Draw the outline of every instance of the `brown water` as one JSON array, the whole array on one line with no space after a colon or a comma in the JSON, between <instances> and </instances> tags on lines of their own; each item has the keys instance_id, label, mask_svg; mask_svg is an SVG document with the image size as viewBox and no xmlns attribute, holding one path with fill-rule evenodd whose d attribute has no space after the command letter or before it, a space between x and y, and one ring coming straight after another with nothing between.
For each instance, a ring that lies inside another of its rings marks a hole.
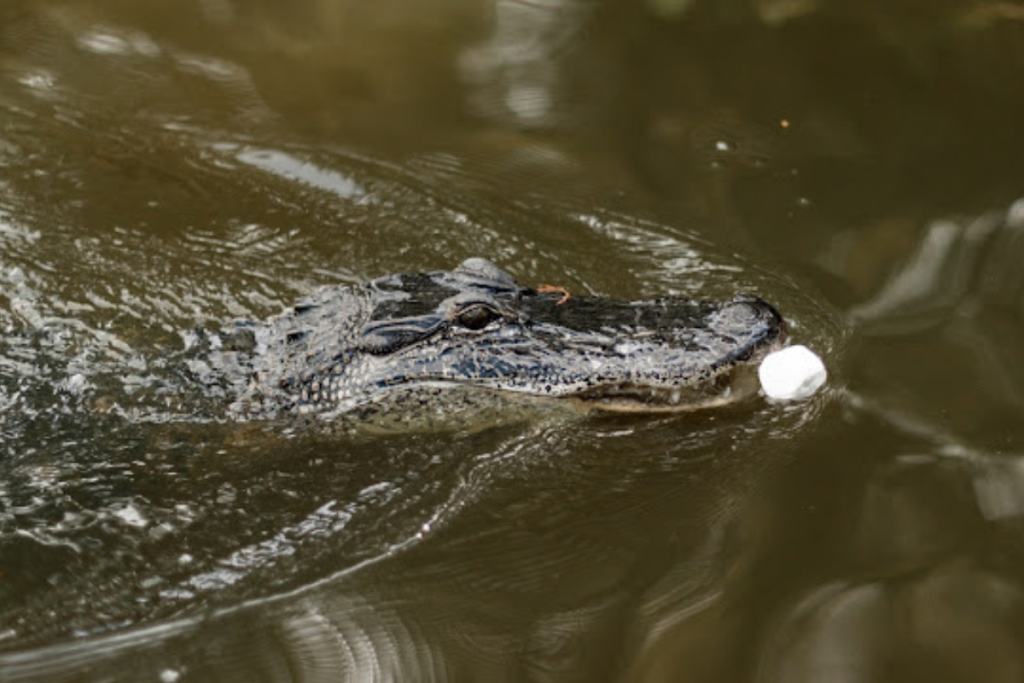
<instances>
[{"instance_id":1,"label":"brown water","mask_svg":"<svg viewBox=\"0 0 1024 683\"><path fill-rule=\"evenodd\" d=\"M1021 351L1024 236L1022 10L1013 3L894 3L888 10L835 0L731 2L268 1L7 0L0 16L0 681L821 681L1005 681L1024 677L1024 355ZM268 316L322 284L449 267L470 256L486 256L524 281L623 298L756 292L780 306L795 340L815 348L831 370L828 387L810 400L783 406L757 399L727 410L675 416L542 416L444 433L332 434L287 423L232 423L220 397L193 386L177 361L197 329Z\"/></svg>"}]
</instances>

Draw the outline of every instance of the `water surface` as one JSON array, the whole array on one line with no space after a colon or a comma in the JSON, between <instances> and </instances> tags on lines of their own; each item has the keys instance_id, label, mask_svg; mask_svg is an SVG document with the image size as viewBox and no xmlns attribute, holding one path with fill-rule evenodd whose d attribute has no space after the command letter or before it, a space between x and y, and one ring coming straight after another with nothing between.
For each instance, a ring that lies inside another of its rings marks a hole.
<instances>
[{"instance_id":1,"label":"water surface","mask_svg":"<svg viewBox=\"0 0 1024 683\"><path fill-rule=\"evenodd\" d=\"M841 2L524 2L469 0L430 3L14 0L0 8L0 681L275 680L597 681L1016 680L1022 673L1021 519L1024 512L1024 365L1020 350L1024 210L1019 13L1005 3L897 4L889 13ZM183 362L200 331L270 316L322 284L353 284L378 275L449 268L471 256L485 256L526 282L627 299L672 295L718 298L753 291L781 308L794 340L816 349L830 369L830 385L811 400L779 406L758 398L724 410L657 416L541 414L439 432L339 432L289 421L241 422L224 408L231 399L196 383Z\"/></svg>"}]
</instances>

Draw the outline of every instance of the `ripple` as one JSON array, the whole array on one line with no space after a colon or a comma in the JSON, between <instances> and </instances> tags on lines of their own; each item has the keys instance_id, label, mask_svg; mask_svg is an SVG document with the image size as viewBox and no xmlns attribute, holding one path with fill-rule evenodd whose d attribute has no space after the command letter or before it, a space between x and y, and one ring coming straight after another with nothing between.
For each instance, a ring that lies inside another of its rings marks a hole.
<instances>
[{"instance_id":1,"label":"ripple","mask_svg":"<svg viewBox=\"0 0 1024 683\"><path fill-rule=\"evenodd\" d=\"M286 153L270 149L247 149L237 153L235 157L238 161L273 174L285 180L299 182L330 193L346 201L366 199L366 191L354 181L333 170L320 168L308 161L304 161Z\"/></svg>"}]
</instances>

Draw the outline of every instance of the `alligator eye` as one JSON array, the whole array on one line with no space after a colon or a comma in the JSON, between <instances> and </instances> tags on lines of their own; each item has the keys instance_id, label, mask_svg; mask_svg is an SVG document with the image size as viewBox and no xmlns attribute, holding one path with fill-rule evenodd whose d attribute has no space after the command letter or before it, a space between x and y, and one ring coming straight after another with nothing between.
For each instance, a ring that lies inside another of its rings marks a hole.
<instances>
[{"instance_id":1,"label":"alligator eye","mask_svg":"<svg viewBox=\"0 0 1024 683\"><path fill-rule=\"evenodd\" d=\"M494 320L500 317L499 313L490 307L483 305L476 305L468 308L459 313L456 320L461 326L471 330L481 330Z\"/></svg>"}]
</instances>

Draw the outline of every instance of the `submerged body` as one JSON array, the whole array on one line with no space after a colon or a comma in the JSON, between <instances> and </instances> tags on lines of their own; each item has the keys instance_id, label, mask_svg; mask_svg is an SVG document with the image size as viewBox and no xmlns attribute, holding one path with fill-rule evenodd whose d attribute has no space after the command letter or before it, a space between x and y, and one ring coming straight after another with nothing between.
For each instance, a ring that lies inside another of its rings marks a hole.
<instances>
[{"instance_id":1,"label":"submerged body","mask_svg":"<svg viewBox=\"0 0 1024 683\"><path fill-rule=\"evenodd\" d=\"M784 324L776 309L756 297L742 296L723 302L670 298L634 302L592 297L577 297L525 287L489 261L480 258L467 260L454 270L379 278L360 287L327 287L266 323L242 324L229 334L219 364L232 367L241 395L235 407L252 415L274 415L290 411L336 415L399 393L437 396L439 387L467 387L513 394L585 401L587 405L616 410L680 410L722 404L751 393L750 366L781 342Z\"/></svg>"}]
</instances>

